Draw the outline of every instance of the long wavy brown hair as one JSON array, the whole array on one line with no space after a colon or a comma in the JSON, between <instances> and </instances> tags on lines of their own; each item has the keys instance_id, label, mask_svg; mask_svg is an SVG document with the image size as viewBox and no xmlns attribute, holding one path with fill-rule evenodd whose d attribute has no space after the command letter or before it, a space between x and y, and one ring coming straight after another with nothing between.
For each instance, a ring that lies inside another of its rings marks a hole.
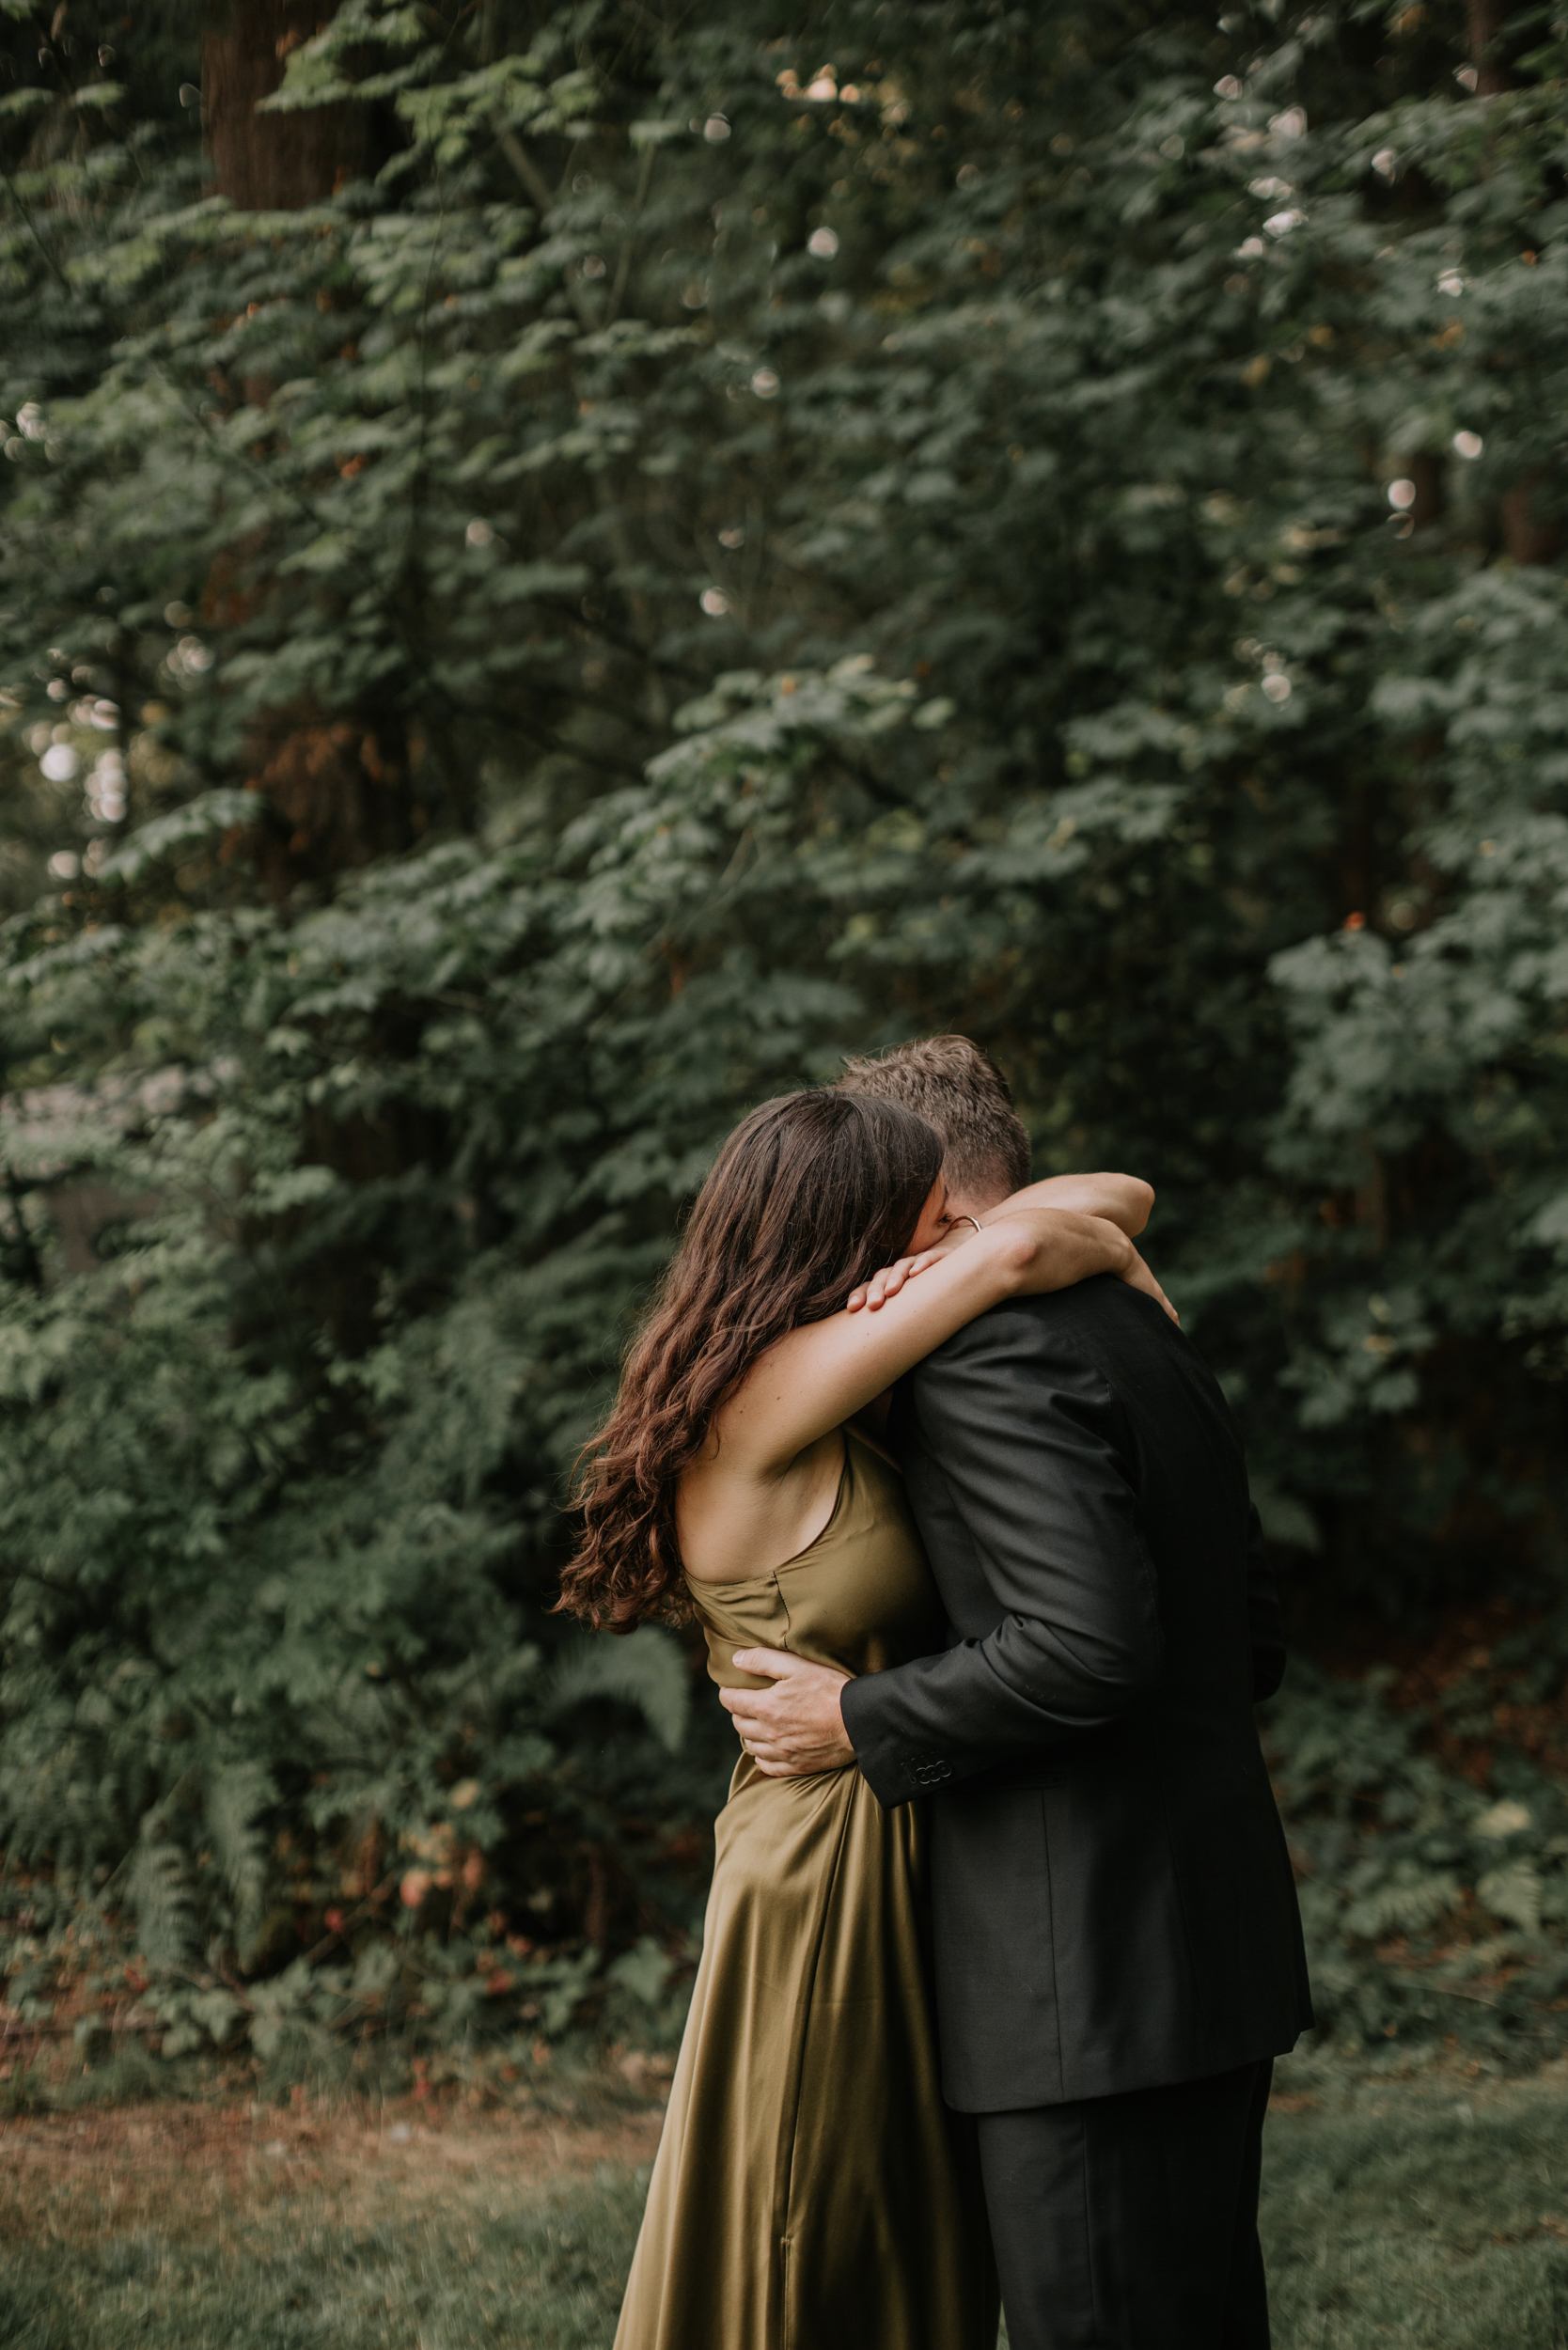
<instances>
[{"instance_id":1,"label":"long wavy brown hair","mask_svg":"<svg viewBox=\"0 0 1568 2350\"><path fill-rule=\"evenodd\" d=\"M897 1102L824 1089L775 1099L752 1112L731 1134L696 1201L681 1246L626 1358L615 1406L580 1457L575 1503L584 1514L582 1542L563 1574L558 1608L621 1632L651 1617L688 1616L675 1527L675 1496L681 1473L703 1448L715 1414L765 1351L791 1329L841 1310L852 1288L904 1250L941 1167L942 1146L932 1126Z\"/></svg>"}]
</instances>

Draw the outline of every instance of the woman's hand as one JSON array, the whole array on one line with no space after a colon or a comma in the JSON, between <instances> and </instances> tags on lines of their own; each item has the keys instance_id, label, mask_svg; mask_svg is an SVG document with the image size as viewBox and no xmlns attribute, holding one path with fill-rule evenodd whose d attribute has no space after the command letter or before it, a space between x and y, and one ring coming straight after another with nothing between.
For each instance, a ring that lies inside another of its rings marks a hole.
<instances>
[{"instance_id":1,"label":"woman's hand","mask_svg":"<svg viewBox=\"0 0 1568 2350\"><path fill-rule=\"evenodd\" d=\"M1175 1324L1180 1328L1180 1316L1137 1250L1133 1248L1130 1263L1120 1277L1129 1284L1153 1298Z\"/></svg>"},{"instance_id":2,"label":"woman's hand","mask_svg":"<svg viewBox=\"0 0 1568 2350\"><path fill-rule=\"evenodd\" d=\"M943 1240L916 1255L904 1257L893 1264L880 1269L870 1279L855 1290L847 1301L847 1311L876 1310L889 1298L899 1293L908 1280L951 1255L964 1241L975 1237L976 1225L967 1217L950 1221Z\"/></svg>"},{"instance_id":3,"label":"woman's hand","mask_svg":"<svg viewBox=\"0 0 1568 2350\"><path fill-rule=\"evenodd\" d=\"M975 1225L966 1218L954 1221L945 1238L933 1246L879 1270L868 1282L857 1287L846 1303L849 1312L874 1311L927 1268L940 1262L975 1235ZM1153 1298L1179 1327L1181 1318L1137 1250L1127 1240L1123 1250L1115 1251L1121 1261L1095 1269L1115 1270L1122 1280ZM1037 1221L1040 1210L1013 1211L1020 1224ZM996 1221L1012 1220L1005 1209Z\"/></svg>"}]
</instances>

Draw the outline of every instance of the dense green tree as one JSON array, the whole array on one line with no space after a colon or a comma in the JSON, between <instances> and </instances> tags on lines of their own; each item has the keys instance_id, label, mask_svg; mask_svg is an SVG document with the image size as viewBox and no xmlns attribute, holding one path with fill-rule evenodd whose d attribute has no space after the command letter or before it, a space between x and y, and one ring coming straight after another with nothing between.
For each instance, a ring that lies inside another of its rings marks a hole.
<instances>
[{"instance_id":1,"label":"dense green tree","mask_svg":"<svg viewBox=\"0 0 1568 2350\"><path fill-rule=\"evenodd\" d=\"M1515 1648L1472 1642L1430 1720L1302 1682L1278 1726L1329 1995L1347 2029L1448 2020L1404 1943L1519 1978L1510 2027L1554 1989L1564 1822L1549 1762L1562 1684L1563 1075L1562 96L1568 44L1544 11L1447 7L1026 11L978 0L909 8L442 9L348 0L320 33L276 9L277 91L236 129L243 19L139 18L117 39L9 1L2 492L7 1138L11 1198L3 1355L8 1850L78 1873L199 1844L208 1799L336 1853L375 1835L466 1837L443 1791L462 1787L502 1916L541 1886L596 1943L653 1922L646 1746L584 1747L560 1689L661 1692L666 1648L551 1662L546 1590L565 1472L690 1187L737 1109L879 1039L952 1025L985 1040L1012 1073L1043 1165L1130 1165L1158 1184L1157 1262L1239 1409L1299 1626L1321 1654L1423 1638L1484 1594L1513 1607ZM296 1904L307 1936L340 1862L314 1858ZM1415 1740L1432 1722L1471 1778L1447 1776ZM235 1861L222 1929L239 1948L247 1877ZM663 1815L702 1799L695 1761Z\"/></svg>"}]
</instances>

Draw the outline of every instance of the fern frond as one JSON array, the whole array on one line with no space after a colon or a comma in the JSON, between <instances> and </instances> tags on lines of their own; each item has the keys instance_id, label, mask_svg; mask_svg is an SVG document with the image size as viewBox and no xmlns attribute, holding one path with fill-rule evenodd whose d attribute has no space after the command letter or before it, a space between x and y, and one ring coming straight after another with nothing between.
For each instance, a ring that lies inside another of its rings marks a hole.
<instances>
[{"instance_id":1,"label":"fern frond","mask_svg":"<svg viewBox=\"0 0 1568 2350\"><path fill-rule=\"evenodd\" d=\"M545 1718L556 1718L585 1699L606 1698L635 1707L663 1744L673 1753L683 1744L689 1715L691 1680L680 1644L657 1626L645 1624L630 1635L588 1634L570 1644L550 1672L542 1698Z\"/></svg>"},{"instance_id":2,"label":"fern frond","mask_svg":"<svg viewBox=\"0 0 1568 2350\"><path fill-rule=\"evenodd\" d=\"M267 1769L256 1761L229 1764L209 1780L205 1796L205 1814L214 1851L234 1905L235 1947L242 1965L246 1963L264 1915L267 1874L267 1841L259 1825L262 1813L275 1799L275 1789Z\"/></svg>"},{"instance_id":3,"label":"fern frond","mask_svg":"<svg viewBox=\"0 0 1568 2350\"><path fill-rule=\"evenodd\" d=\"M144 1821L144 1833L130 1861L126 1894L135 1911L141 1952L149 1966L159 1969L180 1966L191 1957L195 1939L192 1902L181 1856L176 1845L157 1839Z\"/></svg>"}]
</instances>

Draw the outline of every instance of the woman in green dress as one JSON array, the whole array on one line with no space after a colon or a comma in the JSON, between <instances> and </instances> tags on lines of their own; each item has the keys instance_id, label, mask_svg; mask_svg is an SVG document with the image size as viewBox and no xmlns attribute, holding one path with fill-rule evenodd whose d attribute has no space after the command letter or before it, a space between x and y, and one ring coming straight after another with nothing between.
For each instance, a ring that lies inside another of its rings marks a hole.
<instances>
[{"instance_id":1,"label":"woman in green dress","mask_svg":"<svg viewBox=\"0 0 1568 2350\"><path fill-rule=\"evenodd\" d=\"M1115 1214L1119 1178L1070 1179L1018 1194L870 1312L845 1308L880 1268L944 1243L947 1226L938 1136L909 1110L871 1096L823 1089L770 1102L741 1122L700 1193L676 1260L627 1361L616 1407L589 1450L583 1543L564 1579L563 1606L621 1630L651 1617L698 1619L721 1686L760 1686L732 1665L737 1648L784 1649L853 1674L882 1669L943 1645L942 1613L894 1464L877 1441L877 1408L895 1380L960 1326L1011 1294L1053 1290L1107 1269L1159 1293ZM855 1770L771 1778L743 1753L716 1829L716 1860L699 1968L615 2350L995 2350L997 2298L970 2125L942 2103L928 1987L920 1807L884 1812Z\"/></svg>"}]
</instances>

